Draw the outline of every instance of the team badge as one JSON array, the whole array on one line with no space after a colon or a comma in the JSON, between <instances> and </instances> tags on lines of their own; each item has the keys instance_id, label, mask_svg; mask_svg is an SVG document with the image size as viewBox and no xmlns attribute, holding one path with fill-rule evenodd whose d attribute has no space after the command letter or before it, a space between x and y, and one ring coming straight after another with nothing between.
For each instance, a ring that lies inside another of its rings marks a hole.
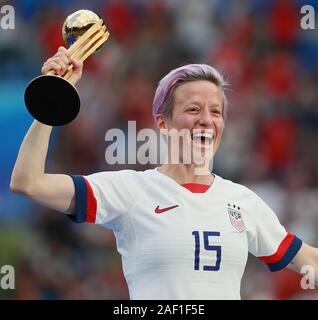
<instances>
[{"instance_id":1,"label":"team badge","mask_svg":"<svg viewBox=\"0 0 318 320\"><path fill-rule=\"evenodd\" d=\"M237 231L241 232L245 230L246 229L241 212L240 211L240 207L235 205L228 204L228 210L230 221L232 225Z\"/></svg>"}]
</instances>

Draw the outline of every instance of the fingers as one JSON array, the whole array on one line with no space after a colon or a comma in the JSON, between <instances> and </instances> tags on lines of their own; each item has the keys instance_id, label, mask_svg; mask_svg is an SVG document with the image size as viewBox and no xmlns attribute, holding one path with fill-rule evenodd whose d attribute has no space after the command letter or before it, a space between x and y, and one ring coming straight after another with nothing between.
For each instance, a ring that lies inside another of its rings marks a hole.
<instances>
[{"instance_id":1,"label":"fingers","mask_svg":"<svg viewBox=\"0 0 318 320\"><path fill-rule=\"evenodd\" d=\"M58 48L58 52L56 53L62 53L69 57L70 59L71 56L69 52L65 47L61 46Z\"/></svg>"},{"instance_id":2,"label":"fingers","mask_svg":"<svg viewBox=\"0 0 318 320\"><path fill-rule=\"evenodd\" d=\"M46 74L50 71L53 70L56 74L60 76L64 74L68 68L71 62L71 56L65 47L60 47L55 55L47 60L43 65L41 70L42 74Z\"/></svg>"},{"instance_id":3,"label":"fingers","mask_svg":"<svg viewBox=\"0 0 318 320\"><path fill-rule=\"evenodd\" d=\"M73 65L73 69L75 73L76 72L80 74L82 73L83 66L83 62L79 60L72 58L71 59L71 64Z\"/></svg>"},{"instance_id":4,"label":"fingers","mask_svg":"<svg viewBox=\"0 0 318 320\"><path fill-rule=\"evenodd\" d=\"M76 59L72 58L71 61L72 66L73 64L73 71L68 81L74 85L79 81L82 75L83 66L83 62L80 61Z\"/></svg>"},{"instance_id":5,"label":"fingers","mask_svg":"<svg viewBox=\"0 0 318 320\"><path fill-rule=\"evenodd\" d=\"M67 71L70 65L73 65L73 71L68 79L74 86L81 77L83 68L83 62L74 58L72 58L68 50L64 47L60 47L55 55L48 59L43 65L41 70L42 74L46 74L50 71L53 70L56 75L63 76Z\"/></svg>"},{"instance_id":6,"label":"fingers","mask_svg":"<svg viewBox=\"0 0 318 320\"><path fill-rule=\"evenodd\" d=\"M51 70L54 70L56 74L60 75L64 73L66 70L68 66L61 58L50 58L44 63L42 72L45 73L46 73Z\"/></svg>"}]
</instances>

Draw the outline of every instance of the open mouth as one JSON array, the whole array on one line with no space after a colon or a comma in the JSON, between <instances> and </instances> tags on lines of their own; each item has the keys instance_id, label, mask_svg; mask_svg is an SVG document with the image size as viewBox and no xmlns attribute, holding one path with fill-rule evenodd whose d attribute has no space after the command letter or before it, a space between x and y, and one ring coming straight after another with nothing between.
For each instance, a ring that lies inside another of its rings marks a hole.
<instances>
[{"instance_id":1,"label":"open mouth","mask_svg":"<svg viewBox=\"0 0 318 320\"><path fill-rule=\"evenodd\" d=\"M192 141L197 144L209 146L212 145L214 136L213 135L212 133L202 132L198 133L192 133L191 136Z\"/></svg>"}]
</instances>

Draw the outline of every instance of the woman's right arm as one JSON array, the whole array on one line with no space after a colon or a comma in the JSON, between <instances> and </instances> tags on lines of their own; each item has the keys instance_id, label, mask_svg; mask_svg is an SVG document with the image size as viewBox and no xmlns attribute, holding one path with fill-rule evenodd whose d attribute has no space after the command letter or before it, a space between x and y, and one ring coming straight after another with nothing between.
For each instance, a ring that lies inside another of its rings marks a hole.
<instances>
[{"instance_id":1,"label":"woman's right arm","mask_svg":"<svg viewBox=\"0 0 318 320\"><path fill-rule=\"evenodd\" d=\"M68 214L73 214L75 206L75 188L71 177L64 174L49 174L45 172L45 164L52 127L42 124L35 120L28 131L21 145L17 159L11 177L10 188L13 192L21 194L43 205ZM82 71L82 63L71 58L65 48L60 47L56 55L46 61L42 68L42 73L45 74L50 70L54 70L56 74L61 75L65 72L69 64L73 63L74 71L69 80L73 85L80 79Z\"/></svg>"}]
</instances>

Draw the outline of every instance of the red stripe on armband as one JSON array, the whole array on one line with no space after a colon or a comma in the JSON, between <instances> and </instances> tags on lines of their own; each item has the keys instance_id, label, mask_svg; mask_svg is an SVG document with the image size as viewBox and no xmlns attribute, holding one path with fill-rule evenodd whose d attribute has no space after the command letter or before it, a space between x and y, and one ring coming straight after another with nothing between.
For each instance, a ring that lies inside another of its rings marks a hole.
<instances>
[{"instance_id":1,"label":"red stripe on armband","mask_svg":"<svg viewBox=\"0 0 318 320\"><path fill-rule=\"evenodd\" d=\"M295 236L293 234L289 233L288 233L279 246L275 254L268 256L263 256L258 258L268 264L270 264L278 262L285 254L292 243L294 239Z\"/></svg>"},{"instance_id":2,"label":"red stripe on armband","mask_svg":"<svg viewBox=\"0 0 318 320\"><path fill-rule=\"evenodd\" d=\"M86 222L91 223L95 223L96 219L97 203L97 202L92 189L88 181L84 178L87 190L87 199L86 218Z\"/></svg>"}]
</instances>

